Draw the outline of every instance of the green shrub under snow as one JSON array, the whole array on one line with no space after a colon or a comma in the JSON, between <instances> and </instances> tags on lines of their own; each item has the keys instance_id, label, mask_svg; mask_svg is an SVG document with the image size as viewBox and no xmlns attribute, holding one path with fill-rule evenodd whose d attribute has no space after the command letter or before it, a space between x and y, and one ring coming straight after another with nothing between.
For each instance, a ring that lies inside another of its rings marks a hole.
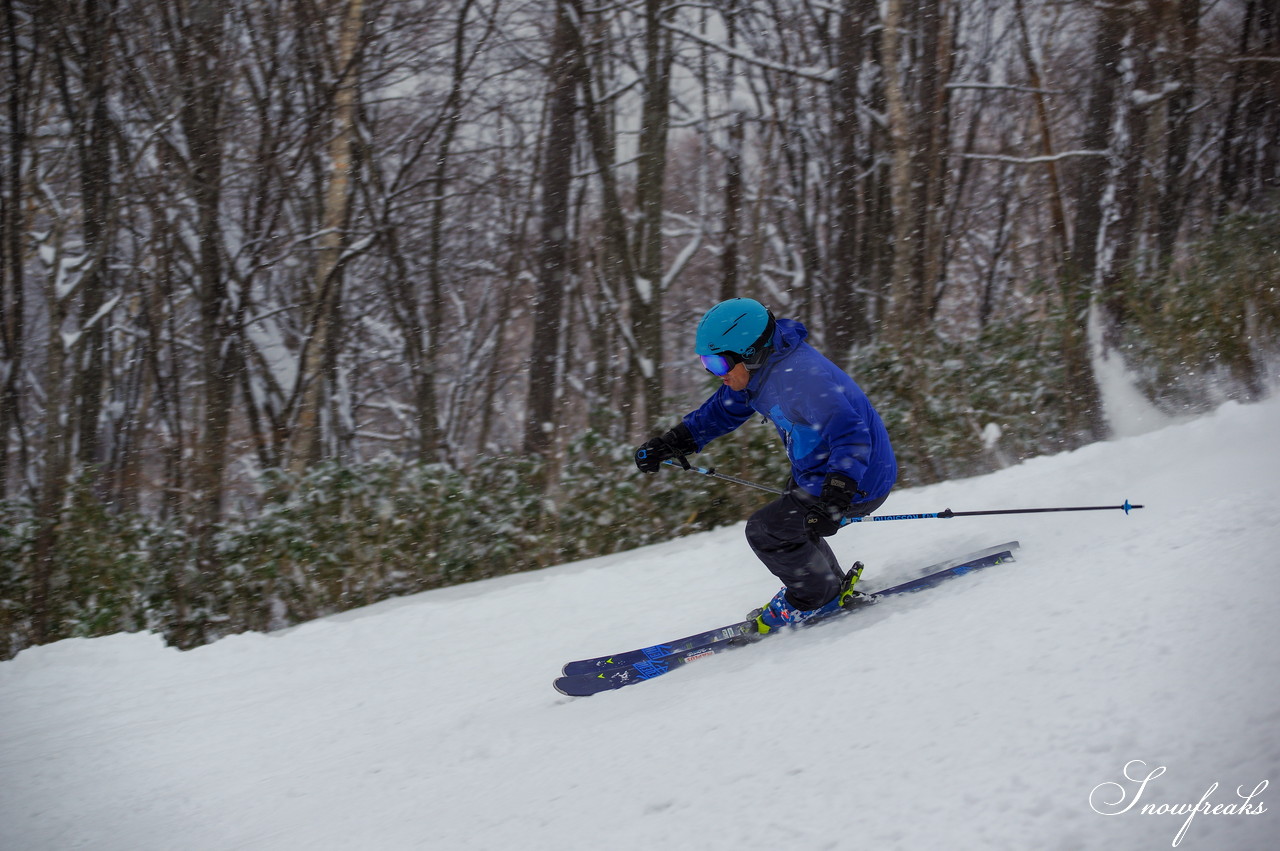
<instances>
[{"instance_id":1,"label":"green shrub under snow","mask_svg":"<svg viewBox=\"0 0 1280 851\"><path fill-rule=\"evenodd\" d=\"M1129 278L1123 295L1126 314L1124 337L1126 358L1139 374L1148 395L1166 411L1200 410L1228 398L1257 399L1265 393L1274 379L1267 371L1275 362L1280 348L1280 211L1238 215L1219 226L1213 233L1188 247L1187 259L1169 272L1167 280L1158 283L1144 278Z\"/></svg>"},{"instance_id":2,"label":"green shrub under snow","mask_svg":"<svg viewBox=\"0 0 1280 851\"><path fill-rule=\"evenodd\" d=\"M190 643L193 621L203 641L243 630L271 630L400 595L619 551L740 520L768 496L755 491L731 491L702 477L673 470L646 477L632 467L632 448L587 432L568 449L566 462L545 493L534 490L545 474L538 459L493 457L477 458L469 471L386 458L353 466L325 463L296 478L274 470L261 478L261 508L255 515L229 522L216 532L217 569L214 576L197 577L191 543L171 525L136 514L111 512L80 489L62 517L53 564L50 607L53 639L151 628L164 631L178 643ZM29 505L0 502L0 657L8 658L28 644L34 522ZM744 453L765 456L772 430L757 426L723 441L724 457ZM776 459L755 470L781 485Z\"/></svg>"}]
</instances>

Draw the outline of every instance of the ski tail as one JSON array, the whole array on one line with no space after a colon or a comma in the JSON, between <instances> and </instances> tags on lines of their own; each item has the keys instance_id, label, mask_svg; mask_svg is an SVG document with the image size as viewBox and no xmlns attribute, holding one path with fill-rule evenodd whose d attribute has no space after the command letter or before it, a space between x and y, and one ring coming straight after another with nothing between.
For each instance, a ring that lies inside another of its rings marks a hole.
<instances>
[{"instance_id":1,"label":"ski tail","mask_svg":"<svg viewBox=\"0 0 1280 851\"><path fill-rule=\"evenodd\" d=\"M874 593L877 598L927 589L949 579L986 567L1014 561L1014 554L1020 547L1019 541L1011 541L956 559L930 566L921 571L919 576Z\"/></svg>"}]
</instances>

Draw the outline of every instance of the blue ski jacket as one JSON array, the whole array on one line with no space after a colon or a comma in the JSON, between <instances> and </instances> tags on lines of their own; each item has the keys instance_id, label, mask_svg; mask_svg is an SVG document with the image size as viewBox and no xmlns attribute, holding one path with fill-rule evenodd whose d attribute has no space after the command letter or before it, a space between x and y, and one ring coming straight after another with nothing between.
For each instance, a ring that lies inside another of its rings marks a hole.
<instances>
[{"instance_id":1,"label":"blue ski jacket","mask_svg":"<svg viewBox=\"0 0 1280 851\"><path fill-rule=\"evenodd\" d=\"M804 325L796 320L778 319L773 339L773 350L762 365L752 372L747 389L737 392L723 384L703 405L683 418L700 451L711 441L736 429L758 412L771 421L785 443L795 483L812 495L820 495L825 475L837 471L855 480L866 496L857 498L860 503L884 498L896 482L898 469L891 443L883 422L860 387L846 373L803 340L809 335Z\"/></svg>"}]
</instances>

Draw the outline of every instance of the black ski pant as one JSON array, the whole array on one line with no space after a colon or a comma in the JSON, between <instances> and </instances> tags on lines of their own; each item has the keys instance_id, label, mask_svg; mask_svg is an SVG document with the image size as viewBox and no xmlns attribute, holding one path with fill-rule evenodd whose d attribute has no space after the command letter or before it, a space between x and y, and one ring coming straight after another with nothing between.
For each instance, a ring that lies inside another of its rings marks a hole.
<instances>
[{"instance_id":1,"label":"black ski pant","mask_svg":"<svg viewBox=\"0 0 1280 851\"><path fill-rule=\"evenodd\" d=\"M806 527L805 516L817 499L793 484L785 495L761 508L748 520L745 532L749 545L764 564L787 588L786 598L789 604L800 610L810 610L826 604L837 596L845 574L826 540ZM882 506L885 497L869 502L856 504L847 512L848 516L866 516Z\"/></svg>"}]
</instances>

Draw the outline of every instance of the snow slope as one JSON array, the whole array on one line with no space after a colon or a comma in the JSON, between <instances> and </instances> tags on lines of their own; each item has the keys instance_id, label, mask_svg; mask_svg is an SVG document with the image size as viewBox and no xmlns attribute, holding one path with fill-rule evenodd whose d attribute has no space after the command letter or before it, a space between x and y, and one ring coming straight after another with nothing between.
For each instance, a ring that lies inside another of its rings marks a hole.
<instances>
[{"instance_id":1,"label":"snow slope","mask_svg":"<svg viewBox=\"0 0 1280 851\"><path fill-rule=\"evenodd\" d=\"M710 659L640 686L587 699L562 698L549 684L567 659L648 644L736 619L777 589L734 528L614 556L397 600L270 635L244 635L184 654L145 634L67 641L27 651L0 666L0 849L735 849L1162 849L1274 849L1280 842L1280 785L1248 796L1262 783L1280 784L1280 525L1280 399L1250 406L1228 404L1210 416L968 480L896 493L883 513L1085 504L1146 503L1143 511L894 522L851 527L832 540L842 556L866 561L868 588L893 583L929 562L1014 538L1022 542L1019 560L877 607L851 619ZM1180 836L1189 808L1206 801Z\"/></svg>"}]
</instances>

